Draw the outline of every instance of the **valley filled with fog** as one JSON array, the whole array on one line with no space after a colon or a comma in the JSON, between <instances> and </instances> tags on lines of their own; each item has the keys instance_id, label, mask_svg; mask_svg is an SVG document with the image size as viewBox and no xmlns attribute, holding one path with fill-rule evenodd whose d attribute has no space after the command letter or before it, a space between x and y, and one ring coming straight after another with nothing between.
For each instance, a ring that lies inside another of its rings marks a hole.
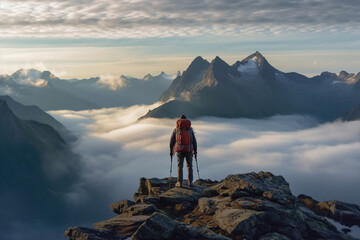
<instances>
[{"instance_id":1,"label":"valley filled with fog","mask_svg":"<svg viewBox=\"0 0 360 240\"><path fill-rule=\"evenodd\" d=\"M360 183L359 171L360 167L359 149L360 145L360 121L321 123L311 116L292 115L284 116L278 115L269 118L256 120L243 118L229 119L210 117L199 118L192 121L198 142L198 158L201 178L221 180L229 174L263 171L270 171L276 175L282 175L287 180L294 195L302 193L309 195L318 200L330 200L335 199L360 204L360 193L353 188ZM153 119L137 120L149 110L160 105L157 103L153 105L138 105L127 108L113 108L79 111L65 110L49 112L75 134L79 138L73 145L74 151L80 155L83 166L79 174L79 179L67 196L69 203L76 206L96 206L95 211L106 213L109 203L123 199L132 199L132 194L136 191L140 177L153 177L164 178L169 176L170 161L169 152L169 141L171 132L175 126L176 119ZM175 158L172 171L176 176Z\"/></svg>"}]
</instances>

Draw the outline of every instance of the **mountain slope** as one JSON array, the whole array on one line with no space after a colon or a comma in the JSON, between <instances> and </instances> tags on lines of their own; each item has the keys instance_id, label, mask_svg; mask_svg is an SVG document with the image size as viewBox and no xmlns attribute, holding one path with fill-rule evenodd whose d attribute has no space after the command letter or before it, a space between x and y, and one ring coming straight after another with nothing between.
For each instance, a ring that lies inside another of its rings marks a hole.
<instances>
[{"instance_id":1,"label":"mountain slope","mask_svg":"<svg viewBox=\"0 0 360 240\"><path fill-rule=\"evenodd\" d=\"M360 120L360 104L357 105L347 112L342 115L340 119L343 121L351 121Z\"/></svg>"},{"instance_id":2,"label":"mountain slope","mask_svg":"<svg viewBox=\"0 0 360 240\"><path fill-rule=\"evenodd\" d=\"M66 140L73 140L74 138L71 134L63 125L50 115L43 111L38 107L34 105L30 106L26 106L19 103L14 100L9 96L0 96L0 100L2 100L6 101L8 106L11 110L19 119L26 120L31 120L52 126L56 131L60 133L62 137Z\"/></svg>"},{"instance_id":3,"label":"mountain slope","mask_svg":"<svg viewBox=\"0 0 360 240\"><path fill-rule=\"evenodd\" d=\"M60 135L55 129L48 125L33 121L27 121L19 119L11 110L8 106L6 101L0 100L0 189L1 193L0 203L7 208L2 211L1 222L6 218L8 225L13 221L23 221L39 218L53 214L52 221L57 221L64 215L61 211L65 204L65 194L69 189L76 178L74 172L77 167L77 159ZM9 205L3 205L10 202L13 203ZM22 216L20 220L18 216Z\"/></svg>"},{"instance_id":4,"label":"mountain slope","mask_svg":"<svg viewBox=\"0 0 360 240\"><path fill-rule=\"evenodd\" d=\"M177 77L172 83L167 90L163 93L161 95L159 100L162 101L166 101L172 98L177 98L181 97L182 94L187 91L193 86L199 82L201 81L202 77L206 70L209 66L210 65L208 61L199 56L195 58L188 68L182 75Z\"/></svg>"},{"instance_id":5,"label":"mountain slope","mask_svg":"<svg viewBox=\"0 0 360 240\"><path fill-rule=\"evenodd\" d=\"M258 51L243 60L237 62L231 66L217 56L209 65L206 70L198 71L198 75L189 77L184 85L179 80L175 80L168 90L164 92L160 100L166 101L173 98L170 102L165 103L159 107L148 112L143 118L150 117L160 118L165 117L174 117L184 114L190 117L209 116L230 117L241 117L260 118L267 117L277 114L308 114L313 115L325 121L334 120L347 109L360 102L360 94L357 81L355 76L360 75L348 74L342 71L339 75L326 73L310 78L297 73L285 73L273 67ZM193 62L183 75L192 67Z\"/></svg>"}]
</instances>

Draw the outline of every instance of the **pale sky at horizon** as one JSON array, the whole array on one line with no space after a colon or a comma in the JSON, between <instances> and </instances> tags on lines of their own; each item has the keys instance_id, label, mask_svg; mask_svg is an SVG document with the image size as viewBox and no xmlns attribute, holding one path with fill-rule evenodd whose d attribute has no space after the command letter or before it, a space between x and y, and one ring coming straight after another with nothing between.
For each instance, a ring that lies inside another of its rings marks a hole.
<instances>
[{"instance_id":1,"label":"pale sky at horizon","mask_svg":"<svg viewBox=\"0 0 360 240\"><path fill-rule=\"evenodd\" d=\"M168 0L124 0L120 1L110 0L71 0L67 1L53 0L26 0L20 1L0 0L0 73L10 74L21 68L33 68L50 71L62 78L85 78L108 74L117 76L124 75L142 77L148 73L156 75L162 71L173 74L179 70L183 72L195 57L201 56L210 61L217 55L232 65L236 60L241 60L255 51L260 51L274 67L286 72L294 71L310 76L326 71L338 73L342 70L354 73L360 72L360 15L355 13L360 6L360 1L354 0L337 1L333 0L303 0L299 1L279 0L268 1L262 0L226 0L222 1L208 0L193 1L189 0L172 1Z\"/></svg>"}]
</instances>

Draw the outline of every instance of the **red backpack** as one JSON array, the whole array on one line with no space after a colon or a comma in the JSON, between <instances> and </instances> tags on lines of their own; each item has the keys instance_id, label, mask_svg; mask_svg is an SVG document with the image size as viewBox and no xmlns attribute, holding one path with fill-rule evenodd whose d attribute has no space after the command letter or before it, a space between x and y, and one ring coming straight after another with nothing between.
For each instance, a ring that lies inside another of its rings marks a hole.
<instances>
[{"instance_id":1,"label":"red backpack","mask_svg":"<svg viewBox=\"0 0 360 240\"><path fill-rule=\"evenodd\" d=\"M191 121L187 119L178 119L176 125L176 140L175 151L178 152L192 152L193 150L193 142L191 131Z\"/></svg>"}]
</instances>

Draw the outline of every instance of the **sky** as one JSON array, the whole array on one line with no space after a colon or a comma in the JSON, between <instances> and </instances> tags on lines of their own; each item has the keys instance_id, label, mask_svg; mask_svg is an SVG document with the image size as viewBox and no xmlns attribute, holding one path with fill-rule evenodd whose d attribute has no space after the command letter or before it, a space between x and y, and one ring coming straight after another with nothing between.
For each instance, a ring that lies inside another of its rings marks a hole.
<instances>
[{"instance_id":1,"label":"sky","mask_svg":"<svg viewBox=\"0 0 360 240\"><path fill-rule=\"evenodd\" d=\"M0 73L10 74L21 68L33 68L50 71L62 78L84 78L105 75L142 77L148 73L156 75L163 71L174 75L178 70L184 71L193 59L200 55L210 61L218 55L231 65L258 50L277 68L285 72L295 71L310 76L316 75L324 71L338 72L344 70L355 73L359 72L360 58L360 16L356 13L360 6L359 0L346 0L342 1L332 0L226 0L222 1L212 0L180 0L176 1L166 0L87 0L20 0L0 0Z\"/></svg>"}]
</instances>

